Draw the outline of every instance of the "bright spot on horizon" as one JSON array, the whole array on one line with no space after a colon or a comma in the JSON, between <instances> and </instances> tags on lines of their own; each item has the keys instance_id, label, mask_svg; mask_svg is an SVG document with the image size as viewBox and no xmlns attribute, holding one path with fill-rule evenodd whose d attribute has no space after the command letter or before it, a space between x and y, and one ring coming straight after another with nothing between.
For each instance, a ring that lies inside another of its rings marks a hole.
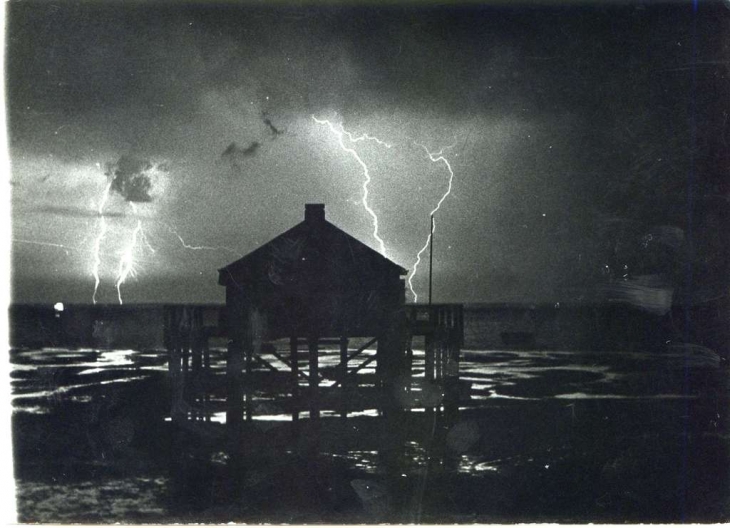
<instances>
[{"instance_id":1,"label":"bright spot on horizon","mask_svg":"<svg viewBox=\"0 0 730 528\"><path fill-rule=\"evenodd\" d=\"M64 304L61 302L57 302L54 306L54 310L57 312L61 312L64 311Z\"/></svg>"}]
</instances>

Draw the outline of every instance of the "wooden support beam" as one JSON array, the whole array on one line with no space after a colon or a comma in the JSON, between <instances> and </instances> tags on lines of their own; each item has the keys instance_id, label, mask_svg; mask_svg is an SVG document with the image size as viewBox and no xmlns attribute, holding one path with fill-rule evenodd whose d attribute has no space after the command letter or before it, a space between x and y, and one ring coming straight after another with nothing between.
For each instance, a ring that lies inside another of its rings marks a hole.
<instances>
[{"instance_id":1,"label":"wooden support beam","mask_svg":"<svg viewBox=\"0 0 730 528\"><path fill-rule=\"evenodd\" d=\"M183 377L187 380L190 367L190 342L189 333L182 338L182 367Z\"/></svg>"},{"instance_id":2,"label":"wooden support beam","mask_svg":"<svg viewBox=\"0 0 730 528\"><path fill-rule=\"evenodd\" d=\"M341 402L341 418L346 421L347 415L347 379L348 357L348 340L346 336L341 336L339 342L340 340L340 378L342 381Z\"/></svg>"},{"instance_id":3,"label":"wooden support beam","mask_svg":"<svg viewBox=\"0 0 730 528\"><path fill-rule=\"evenodd\" d=\"M366 343L360 347L353 353L349 355L344 363L348 363L352 360L358 356L378 340L378 336L370 340ZM341 357L340 363L338 367L342 368L343 361Z\"/></svg>"},{"instance_id":4,"label":"wooden support beam","mask_svg":"<svg viewBox=\"0 0 730 528\"><path fill-rule=\"evenodd\" d=\"M315 337L310 337L308 341L309 345L309 387L310 419L314 422L318 422L320 417L319 386L318 365L318 339Z\"/></svg>"},{"instance_id":5,"label":"wooden support beam","mask_svg":"<svg viewBox=\"0 0 730 528\"><path fill-rule=\"evenodd\" d=\"M252 421L253 411L253 383L252 373L253 353L253 349L250 342L245 343L245 403L246 421L248 422Z\"/></svg>"},{"instance_id":6,"label":"wooden support beam","mask_svg":"<svg viewBox=\"0 0 730 528\"><path fill-rule=\"evenodd\" d=\"M243 397L242 374L244 363L244 353L240 341L233 339L228 340L227 357L227 371L226 373L228 385L226 420L227 428L234 434L239 431L243 416Z\"/></svg>"},{"instance_id":7,"label":"wooden support beam","mask_svg":"<svg viewBox=\"0 0 730 528\"><path fill-rule=\"evenodd\" d=\"M183 391L181 363L181 349L178 345L176 337L172 337L170 341L169 373L170 373L172 393L172 401L171 418L174 423L184 420L186 416L182 413Z\"/></svg>"},{"instance_id":8,"label":"wooden support beam","mask_svg":"<svg viewBox=\"0 0 730 528\"><path fill-rule=\"evenodd\" d=\"M192 309L191 339L192 349L192 371L197 374L201 371L203 360L203 329L202 310L197 307Z\"/></svg>"},{"instance_id":9,"label":"wooden support beam","mask_svg":"<svg viewBox=\"0 0 730 528\"><path fill-rule=\"evenodd\" d=\"M288 361L288 360L279 354L274 350L269 350L268 353L270 353L275 357L286 365L293 370L293 362ZM301 377L302 379L307 380L309 379L307 371L302 371L297 367L297 375ZM290 346L297 347L298 341L294 341L292 346L290 340ZM320 379L325 379L321 376L320 374Z\"/></svg>"},{"instance_id":10,"label":"wooden support beam","mask_svg":"<svg viewBox=\"0 0 730 528\"><path fill-rule=\"evenodd\" d=\"M210 402L210 392L209 388L210 370L210 353L208 335L206 334L203 339L203 384L202 384L204 392L204 420L209 423L211 419Z\"/></svg>"},{"instance_id":11,"label":"wooden support beam","mask_svg":"<svg viewBox=\"0 0 730 528\"><path fill-rule=\"evenodd\" d=\"M229 337L226 364L227 391L226 412L226 427L231 440L236 445L240 434L244 415L244 383L249 380L244 379L243 372L246 362L246 350L250 348L250 331L248 322L250 306L244 297L242 292L229 285L226 290L226 315L227 333Z\"/></svg>"},{"instance_id":12,"label":"wooden support beam","mask_svg":"<svg viewBox=\"0 0 730 528\"><path fill-rule=\"evenodd\" d=\"M375 343L378 339L378 337L374 337L366 343L360 347L352 354L348 357L348 362L350 361L366 350L369 347Z\"/></svg>"},{"instance_id":13,"label":"wooden support beam","mask_svg":"<svg viewBox=\"0 0 730 528\"><path fill-rule=\"evenodd\" d=\"M254 361L273 372L280 372L280 370L278 369L273 365L258 354L254 354L253 359Z\"/></svg>"},{"instance_id":14,"label":"wooden support beam","mask_svg":"<svg viewBox=\"0 0 730 528\"><path fill-rule=\"evenodd\" d=\"M298 347L297 336L290 337L290 355L291 361L290 365L291 371L291 381L290 379L292 396L292 420L295 432L298 424L299 414L299 383L298 378L299 374L298 355ZM276 358L283 359L277 355Z\"/></svg>"},{"instance_id":15,"label":"wooden support beam","mask_svg":"<svg viewBox=\"0 0 730 528\"><path fill-rule=\"evenodd\" d=\"M349 370L349 375L351 375L355 374L378 358L375 355L370 357L365 361L353 369Z\"/></svg>"},{"instance_id":16,"label":"wooden support beam","mask_svg":"<svg viewBox=\"0 0 730 528\"><path fill-rule=\"evenodd\" d=\"M384 378L386 374L386 370L387 366L386 364L387 360L384 353L384 345L385 343L384 336L379 336L381 337L378 341L375 357L377 362L375 371L376 377L375 385L377 389L382 390L384 385Z\"/></svg>"},{"instance_id":17,"label":"wooden support beam","mask_svg":"<svg viewBox=\"0 0 730 528\"><path fill-rule=\"evenodd\" d=\"M373 355L356 367L350 370L346 374L345 378L338 379L331 387L337 387L342 386L344 380L349 377L354 375L362 369L377 359L377 355Z\"/></svg>"},{"instance_id":18,"label":"wooden support beam","mask_svg":"<svg viewBox=\"0 0 730 528\"><path fill-rule=\"evenodd\" d=\"M425 373L424 377L427 382L433 381L434 377L434 341L432 335L425 335Z\"/></svg>"}]
</instances>

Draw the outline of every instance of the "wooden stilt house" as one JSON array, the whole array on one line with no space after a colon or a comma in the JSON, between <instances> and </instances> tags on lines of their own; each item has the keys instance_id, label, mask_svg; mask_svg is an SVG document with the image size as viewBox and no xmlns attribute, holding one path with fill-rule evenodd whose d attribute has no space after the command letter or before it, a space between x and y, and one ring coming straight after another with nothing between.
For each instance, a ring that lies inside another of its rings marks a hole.
<instances>
[{"instance_id":1,"label":"wooden stilt house","mask_svg":"<svg viewBox=\"0 0 730 528\"><path fill-rule=\"evenodd\" d=\"M247 383L247 374L251 374L253 358L260 353L262 345L277 339L288 338L290 343L287 360L292 372L292 396L297 399L300 343L305 346L302 354L308 354L308 403L311 419L319 418L318 351L320 343L337 341L341 349L340 378L337 383L345 384L348 360L348 339L356 337L370 337L377 342L377 368L380 382L384 384L398 376L406 354L405 270L326 220L324 204L307 204L303 221L246 256L220 269L218 283L226 288L226 331L229 341L227 372L229 386L227 420L229 427L234 430L246 419L251 419L251 385Z\"/></svg>"}]
</instances>

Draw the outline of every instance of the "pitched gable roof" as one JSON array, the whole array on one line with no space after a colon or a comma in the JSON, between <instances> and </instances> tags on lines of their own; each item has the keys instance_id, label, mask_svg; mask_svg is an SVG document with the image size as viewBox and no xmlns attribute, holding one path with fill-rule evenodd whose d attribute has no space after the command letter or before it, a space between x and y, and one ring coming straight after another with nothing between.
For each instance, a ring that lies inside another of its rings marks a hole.
<instances>
[{"instance_id":1,"label":"pitched gable roof","mask_svg":"<svg viewBox=\"0 0 730 528\"><path fill-rule=\"evenodd\" d=\"M407 270L393 262L328 221L324 217L324 204L306 204L305 220L238 260L218 270L219 274L219 284L226 285L231 280L238 282L259 279L265 276L274 284L281 280L280 272L302 269L308 267L307 259L316 260L320 269L325 273L334 269L361 274L366 277L376 275L389 275L402 276L407 274Z\"/></svg>"}]
</instances>

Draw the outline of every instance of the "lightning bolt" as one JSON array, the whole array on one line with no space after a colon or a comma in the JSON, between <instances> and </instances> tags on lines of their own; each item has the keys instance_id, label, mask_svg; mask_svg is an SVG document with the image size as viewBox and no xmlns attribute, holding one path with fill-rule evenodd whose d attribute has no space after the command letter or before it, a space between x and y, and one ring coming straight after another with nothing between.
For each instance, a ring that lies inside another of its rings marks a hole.
<instances>
[{"instance_id":1,"label":"lightning bolt","mask_svg":"<svg viewBox=\"0 0 730 528\"><path fill-rule=\"evenodd\" d=\"M155 253L155 249L152 247L142 226L142 220L138 218L137 224L132 233L130 242L127 248L121 256L115 285L117 292L119 304L123 304L121 293L121 287L128 278L137 276L139 266L135 258L136 251L139 244L144 244L151 253ZM130 206L136 215L137 209L134 203L130 201Z\"/></svg>"},{"instance_id":2,"label":"lightning bolt","mask_svg":"<svg viewBox=\"0 0 730 528\"><path fill-rule=\"evenodd\" d=\"M161 222L169 231L172 234L178 239L182 246L186 249L200 251L200 250L221 251L225 251L230 253L239 257L244 257L241 253L231 248L223 246L194 246L187 243L184 240L174 228L168 224Z\"/></svg>"},{"instance_id":3,"label":"lightning bolt","mask_svg":"<svg viewBox=\"0 0 730 528\"><path fill-rule=\"evenodd\" d=\"M434 217L433 223L426 240L425 244L417 254L415 262L408 280L409 287L414 299L414 303L418 301L418 296L413 286L413 280L417 272L421 260L421 256L428 247L431 241L432 234L436 228L435 215L439 210L444 201L451 193L454 177L454 173L448 160L443 155L444 151L454 147L456 143L441 149L440 151L433 153L424 145L414 141L414 144L424 149L428 156L431 162L443 162L449 173L448 188L442 196L433 210L430 212L429 217Z\"/></svg>"},{"instance_id":4,"label":"lightning bolt","mask_svg":"<svg viewBox=\"0 0 730 528\"><path fill-rule=\"evenodd\" d=\"M41 246L48 247L54 247L64 249L66 255L69 255L69 250L79 250L79 248L57 243L44 242L22 239L14 238L10 240L13 242L22 243Z\"/></svg>"},{"instance_id":5,"label":"lightning bolt","mask_svg":"<svg viewBox=\"0 0 730 528\"><path fill-rule=\"evenodd\" d=\"M142 232L142 225L141 220L138 219L136 228L133 231L131 241L127 249L123 254L120 260L119 269L117 280L115 285L117 290L119 305L124 304L121 295L121 287L129 276L136 277L137 273L137 265L134 256L138 238Z\"/></svg>"},{"instance_id":6,"label":"lightning bolt","mask_svg":"<svg viewBox=\"0 0 730 528\"><path fill-rule=\"evenodd\" d=\"M105 236L107 229L106 220L104 216L104 209L109 197L112 182L111 180L104 190L98 210L99 220L99 234L95 240L93 245L94 263L92 269L92 274L95 280L94 293L93 291L92 300L93 304L96 304L96 296L100 282L99 271L99 267L101 263L100 251L101 243Z\"/></svg>"},{"instance_id":7,"label":"lightning bolt","mask_svg":"<svg viewBox=\"0 0 730 528\"><path fill-rule=\"evenodd\" d=\"M357 143L361 141L373 141L382 146L391 149L391 145L375 137L366 134L356 137L351 133L345 130L341 123L336 127L333 123L328 120L321 120L312 115L312 119L318 124L327 126L336 137L342 150L350 154L362 168L365 178L362 187L363 191L362 194L361 203L372 220L373 228L373 237L378 243L380 253L387 258L387 253L384 241L379 235L379 224L377 215L368 203L369 191L368 187L371 181L368 167L356 151L345 144L345 135L351 143Z\"/></svg>"},{"instance_id":8,"label":"lightning bolt","mask_svg":"<svg viewBox=\"0 0 730 528\"><path fill-rule=\"evenodd\" d=\"M145 231L141 230L140 231L140 239L151 253L156 253L156 251L150 244Z\"/></svg>"}]
</instances>

